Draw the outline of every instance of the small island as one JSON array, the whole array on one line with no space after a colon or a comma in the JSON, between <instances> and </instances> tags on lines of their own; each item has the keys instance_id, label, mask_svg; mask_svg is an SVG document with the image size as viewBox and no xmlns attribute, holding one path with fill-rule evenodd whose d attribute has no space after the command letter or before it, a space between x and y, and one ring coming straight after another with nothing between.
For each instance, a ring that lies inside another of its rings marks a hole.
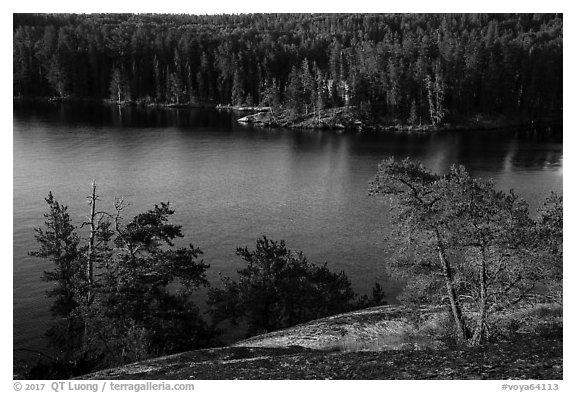
<instances>
[{"instance_id":1,"label":"small island","mask_svg":"<svg viewBox=\"0 0 576 393\"><path fill-rule=\"evenodd\" d=\"M485 130L507 128L533 124L543 120L555 124L561 122L561 116L549 117L545 119L515 118L509 118L502 116L492 116L478 115L465 119L460 119L458 123L452 124L447 122L435 125L429 124L405 124L385 119L363 118L358 115L355 107L340 107L321 110L316 113L302 114L295 114L288 110L279 109L273 110L268 107L225 107L224 109L239 111L249 111L256 112L240 118L236 121L243 124L251 124L261 127L275 127L301 129L315 129L336 130L340 132L353 131L392 131L415 132L450 131L477 130Z\"/></svg>"}]
</instances>

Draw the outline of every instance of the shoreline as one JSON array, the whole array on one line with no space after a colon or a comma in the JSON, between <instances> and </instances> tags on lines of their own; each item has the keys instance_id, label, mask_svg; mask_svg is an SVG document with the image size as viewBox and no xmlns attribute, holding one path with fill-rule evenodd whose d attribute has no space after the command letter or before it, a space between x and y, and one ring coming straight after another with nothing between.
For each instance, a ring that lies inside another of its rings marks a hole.
<instances>
[{"instance_id":1,"label":"shoreline","mask_svg":"<svg viewBox=\"0 0 576 393\"><path fill-rule=\"evenodd\" d=\"M318 115L314 114L292 116L286 111L281 111L275 116L264 110L260 110L256 113L237 119L240 123L269 128L275 127L297 129L317 129L336 130L340 132L354 131L359 132L414 132L423 133L434 132L471 131L505 129L533 125L545 122L551 122L555 124L562 124L562 115L558 114L532 118L515 116L509 117L498 115L490 115L480 114L463 118L457 122L448 122L438 126L434 126L430 124L421 124L413 125L400 123L396 121L363 121L354 113L353 108L342 107L340 108L332 108L322 111Z\"/></svg>"},{"instance_id":2,"label":"shoreline","mask_svg":"<svg viewBox=\"0 0 576 393\"><path fill-rule=\"evenodd\" d=\"M367 121L361 119L354 111L354 107L341 107L322 110L318 113L300 114L295 115L286 110L281 110L274 114L271 107L227 105L210 102L184 103L185 104L141 102L128 101L120 103L105 99L59 97L13 97L13 102L73 103L90 103L108 106L171 109L211 109L241 113L251 113L237 119L237 123L265 128L286 128L298 130L332 130L340 133L351 132L397 132L418 133L475 131L505 129L534 125L544 123L551 123L561 126L563 119L562 113L557 113L535 117L480 114L464 117L455 122L447 122L441 125L435 126L431 124L405 124L392 120Z\"/></svg>"}]
</instances>

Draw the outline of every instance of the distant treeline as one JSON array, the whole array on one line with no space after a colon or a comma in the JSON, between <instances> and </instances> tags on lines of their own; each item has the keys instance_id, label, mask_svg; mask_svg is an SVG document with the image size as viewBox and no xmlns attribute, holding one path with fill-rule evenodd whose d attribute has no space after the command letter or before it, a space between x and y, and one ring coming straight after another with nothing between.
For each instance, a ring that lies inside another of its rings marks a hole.
<instances>
[{"instance_id":1,"label":"distant treeline","mask_svg":"<svg viewBox=\"0 0 576 393\"><path fill-rule=\"evenodd\" d=\"M407 14L389 15L367 14L264 14L242 15L156 15L100 14L82 15L14 14L14 95L20 97L44 97L110 99L121 102L177 104L218 103L240 105L262 104L287 109L295 113L311 113L331 107L352 106L362 113L413 124L438 124L455 117L470 117L479 114L521 116L536 116L562 111L563 14L463 14Z\"/></svg>"}]
</instances>

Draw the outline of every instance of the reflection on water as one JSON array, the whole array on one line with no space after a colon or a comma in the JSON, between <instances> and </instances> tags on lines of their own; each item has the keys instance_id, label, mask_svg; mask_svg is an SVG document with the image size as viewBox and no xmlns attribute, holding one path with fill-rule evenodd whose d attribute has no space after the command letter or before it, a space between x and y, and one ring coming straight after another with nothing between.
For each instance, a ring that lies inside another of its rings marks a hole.
<instances>
[{"instance_id":1,"label":"reflection on water","mask_svg":"<svg viewBox=\"0 0 576 393\"><path fill-rule=\"evenodd\" d=\"M436 172L446 172L453 163L465 165L474 175L493 179L501 189L513 188L533 205L551 190L562 192L562 130L530 129L503 131L421 134L388 133L384 134L338 134L331 132L257 129L235 123L238 115L214 110L176 110L106 107L95 105L22 105L14 103L14 346L42 348L42 335L49 321L49 301L44 294L47 287L40 279L43 270L50 268L50 264L28 257L27 252L35 248L33 228L40 225L45 208L43 199L50 189L62 203L68 204L74 220L79 224L87 213L86 196L93 178L98 182L103 208L110 208L114 197L123 197L131 203L129 215L150 208L160 201L170 201L176 210L175 220L183 226L183 245L191 241L205 251L205 261L211 265L209 279L215 283L219 273L232 274L242 265L235 253L236 246L252 246L259 235L286 240L289 247L303 251L315 263L327 262L332 269L346 271L358 292L368 291L376 280L382 282L388 294L393 297L398 288L386 280L385 262L388 255L384 239L390 225L385 204L367 197L368 183L381 160L390 155L416 158Z\"/></svg>"}]
</instances>

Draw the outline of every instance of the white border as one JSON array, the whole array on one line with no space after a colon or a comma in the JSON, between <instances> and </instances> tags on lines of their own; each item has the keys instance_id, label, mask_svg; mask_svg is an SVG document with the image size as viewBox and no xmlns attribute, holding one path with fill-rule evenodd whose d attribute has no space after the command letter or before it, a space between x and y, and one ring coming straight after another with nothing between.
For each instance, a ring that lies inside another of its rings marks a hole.
<instances>
[{"instance_id":1,"label":"white border","mask_svg":"<svg viewBox=\"0 0 576 393\"><path fill-rule=\"evenodd\" d=\"M565 328L564 355L564 381L560 381L560 391L576 391L575 379L570 370L574 370L574 340L570 333L574 331L573 290L574 269L572 265L575 255L572 245L574 214L573 174L575 169L572 158L575 131L573 124L572 115L576 113L571 96L576 90L574 84L574 25L575 19L568 1L539 1L531 0L508 2L493 0L484 0L476 4L462 1L414 1L356 0L348 2L338 2L299 0L280 2L269 0L226 0L209 2L181 1L159 2L144 2L109 0L101 0L96 2L62 1L22 1L11 3L3 2L0 16L3 28L1 53L5 54L5 60L1 64L5 83L2 83L3 91L1 146L2 188L0 194L0 203L5 213L1 227L0 245L3 277L0 296L4 312L9 315L1 325L4 350L0 358L1 362L0 386L7 392L13 391L12 372L12 323L7 321L12 319L12 182L13 174L12 161L12 63L7 59L12 43L12 13L31 12L49 13L54 12L85 13L107 12L221 14L285 12L330 12L353 13L392 12L396 13L465 12L557 12L564 13L564 80L565 130L564 149L569 153L564 155L564 163L565 233ZM321 381L295 381L279 382L245 381L201 382L196 383L198 391L213 391L268 392L272 389L284 392L300 389L313 390L381 392L388 387L406 391L479 392L501 391L501 383L497 381L381 381L368 382L342 381L337 382ZM516 381L521 385L530 382Z\"/></svg>"}]
</instances>

